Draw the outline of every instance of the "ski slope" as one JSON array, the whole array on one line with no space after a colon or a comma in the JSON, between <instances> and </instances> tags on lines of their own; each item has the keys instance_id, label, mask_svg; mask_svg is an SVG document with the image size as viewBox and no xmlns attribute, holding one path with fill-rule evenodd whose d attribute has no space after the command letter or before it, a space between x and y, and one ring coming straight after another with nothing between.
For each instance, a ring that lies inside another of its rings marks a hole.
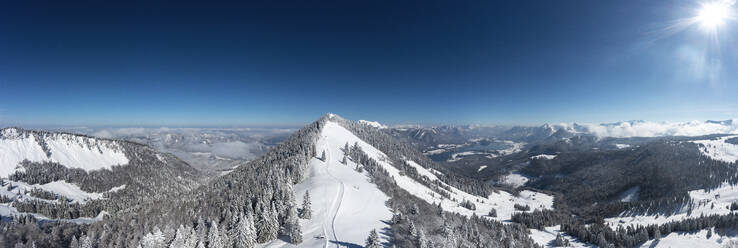
<instances>
[{"instance_id":1,"label":"ski slope","mask_svg":"<svg viewBox=\"0 0 738 248\"><path fill-rule=\"evenodd\" d=\"M383 242L389 242L389 237L387 231L391 227L387 224L391 219L392 213L385 203L390 198L379 190L376 185L370 182L366 172L359 173L355 169L357 165L348 159L346 165L340 163L344 155L342 149L346 143L353 144L358 138L340 126L328 124L324 127L316 144L317 153L321 155L324 150L326 157L325 161L315 158L310 160L307 174L305 179L294 187L296 198L300 204L307 189L311 197L312 218L308 220L301 220L303 239L302 247L350 247L363 246L366 238L372 229L377 230ZM265 247L293 247L294 245L277 240L266 244Z\"/></svg>"},{"instance_id":2,"label":"ski slope","mask_svg":"<svg viewBox=\"0 0 738 248\"><path fill-rule=\"evenodd\" d=\"M123 165L128 163L129 161L122 149L115 141L103 140L76 135L55 133L42 136L32 135L28 132L23 131L15 128L5 128L0 133L0 177L7 177L15 172L20 162L24 160L28 160L32 162L42 162L46 161L55 162L70 168L79 168L88 171L103 169L109 169L114 165ZM49 154L41 146L42 142L46 144Z\"/></svg>"}]
</instances>

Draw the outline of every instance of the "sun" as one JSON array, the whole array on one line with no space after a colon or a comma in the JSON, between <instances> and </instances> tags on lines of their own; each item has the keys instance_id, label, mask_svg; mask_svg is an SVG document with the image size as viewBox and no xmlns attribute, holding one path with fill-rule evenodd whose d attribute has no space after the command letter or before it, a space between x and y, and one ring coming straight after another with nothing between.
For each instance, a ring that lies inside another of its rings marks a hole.
<instances>
[{"instance_id":1,"label":"sun","mask_svg":"<svg viewBox=\"0 0 738 248\"><path fill-rule=\"evenodd\" d=\"M730 16L731 6L722 2L710 2L702 5L698 11L698 15L696 17L696 21L704 28L708 29L713 30L717 28L723 24Z\"/></svg>"}]
</instances>

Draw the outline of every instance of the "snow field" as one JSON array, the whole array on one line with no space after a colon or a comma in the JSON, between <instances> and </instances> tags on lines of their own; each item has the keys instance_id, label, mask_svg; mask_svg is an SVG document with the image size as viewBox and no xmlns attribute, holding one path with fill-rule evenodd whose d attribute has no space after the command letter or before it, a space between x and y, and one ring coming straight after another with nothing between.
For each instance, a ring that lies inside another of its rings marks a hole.
<instances>
[{"instance_id":1,"label":"snow field","mask_svg":"<svg viewBox=\"0 0 738 248\"><path fill-rule=\"evenodd\" d=\"M704 140L694 141L692 142L700 145L699 150L705 155L715 160L722 161L729 163L735 163L738 159L738 145L733 144L725 142L728 139L733 138L738 136L726 136L720 138L716 140Z\"/></svg>"},{"instance_id":2,"label":"snow field","mask_svg":"<svg viewBox=\"0 0 738 248\"><path fill-rule=\"evenodd\" d=\"M557 226L546 227L542 230L534 229L529 229L531 233L530 237L538 244L544 247L555 247L554 244L557 234L561 234L563 238L568 239L571 246L568 247L595 247L578 241L574 238L560 231L560 225L555 225Z\"/></svg>"}]
</instances>

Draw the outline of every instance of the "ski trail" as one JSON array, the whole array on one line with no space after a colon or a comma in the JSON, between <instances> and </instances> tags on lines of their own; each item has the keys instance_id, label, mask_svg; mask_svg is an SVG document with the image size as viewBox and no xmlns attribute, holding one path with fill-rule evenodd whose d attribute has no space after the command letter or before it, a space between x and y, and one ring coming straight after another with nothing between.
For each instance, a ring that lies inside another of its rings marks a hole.
<instances>
[{"instance_id":1,"label":"ski trail","mask_svg":"<svg viewBox=\"0 0 738 248\"><path fill-rule=\"evenodd\" d=\"M330 230L333 236L334 241L336 241L336 247L339 247L338 241L339 241L335 228L335 222L338 216L343 199L345 186L344 182L339 179L330 173L328 166L331 166L330 162L332 155L330 149L327 149L329 145L327 141L324 146L324 150L326 151L325 166L326 173L335 180L340 183L339 191L338 192L332 203L330 212L333 212L333 216L330 221L329 226L330 224ZM326 229L326 225L329 223L324 224L324 229ZM326 246L328 245L328 241L326 238Z\"/></svg>"}]
</instances>

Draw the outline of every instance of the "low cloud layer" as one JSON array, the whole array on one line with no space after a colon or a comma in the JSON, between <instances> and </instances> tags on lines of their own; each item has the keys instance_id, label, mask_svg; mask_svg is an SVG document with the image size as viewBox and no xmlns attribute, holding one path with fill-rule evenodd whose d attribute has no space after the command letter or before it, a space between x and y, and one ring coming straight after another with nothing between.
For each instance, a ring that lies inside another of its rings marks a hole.
<instances>
[{"instance_id":1,"label":"low cloud layer","mask_svg":"<svg viewBox=\"0 0 738 248\"><path fill-rule=\"evenodd\" d=\"M620 138L631 137L649 137L672 136L699 136L713 134L738 134L738 119L717 122L709 121L673 122L658 122L638 121L622 122L607 124L578 124L580 131L589 133L599 137L616 137Z\"/></svg>"}]
</instances>

